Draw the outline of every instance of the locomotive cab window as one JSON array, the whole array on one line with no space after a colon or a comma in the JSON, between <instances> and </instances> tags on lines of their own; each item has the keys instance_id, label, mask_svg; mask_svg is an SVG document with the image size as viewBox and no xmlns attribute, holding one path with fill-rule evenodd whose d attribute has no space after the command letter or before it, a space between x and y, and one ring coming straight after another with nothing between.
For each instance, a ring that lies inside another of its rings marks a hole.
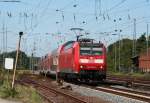
<instances>
[{"instance_id":1,"label":"locomotive cab window","mask_svg":"<svg viewBox=\"0 0 150 103\"><path fill-rule=\"evenodd\" d=\"M70 41L66 43L64 47L64 50L67 50L73 47L74 41Z\"/></svg>"},{"instance_id":2,"label":"locomotive cab window","mask_svg":"<svg viewBox=\"0 0 150 103\"><path fill-rule=\"evenodd\" d=\"M103 52L101 47L89 47L83 46L85 47L80 47L80 55L102 55L103 53Z\"/></svg>"}]
</instances>

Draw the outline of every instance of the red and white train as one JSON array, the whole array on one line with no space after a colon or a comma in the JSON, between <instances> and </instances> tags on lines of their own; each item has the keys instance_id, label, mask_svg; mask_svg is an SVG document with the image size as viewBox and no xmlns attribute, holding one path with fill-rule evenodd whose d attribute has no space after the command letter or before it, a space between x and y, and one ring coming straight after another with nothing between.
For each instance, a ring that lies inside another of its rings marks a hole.
<instances>
[{"instance_id":1,"label":"red and white train","mask_svg":"<svg viewBox=\"0 0 150 103\"><path fill-rule=\"evenodd\" d=\"M89 39L85 38L84 39L80 39L77 41L69 41L60 46L60 47L49 54L42 58L39 65L40 69L40 72L43 73L53 74L62 79L62 78L82 80L86 81L93 80L91 81L97 80L95 81L100 81L106 78L106 49L104 45L100 42L95 43L93 39Z\"/></svg>"}]
</instances>

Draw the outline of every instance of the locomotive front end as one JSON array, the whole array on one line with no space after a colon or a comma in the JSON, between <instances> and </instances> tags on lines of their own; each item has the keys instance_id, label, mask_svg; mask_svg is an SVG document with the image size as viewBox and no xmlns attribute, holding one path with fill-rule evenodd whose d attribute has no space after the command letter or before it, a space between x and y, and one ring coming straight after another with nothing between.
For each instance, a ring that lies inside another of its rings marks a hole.
<instances>
[{"instance_id":1,"label":"locomotive front end","mask_svg":"<svg viewBox=\"0 0 150 103\"><path fill-rule=\"evenodd\" d=\"M88 41L88 42L84 40L84 42L80 42L79 57L79 66L80 78L82 79L89 80L87 79L92 80L102 80L106 78L106 52L105 48L103 44L99 42L100 43L95 43L92 41Z\"/></svg>"}]
</instances>

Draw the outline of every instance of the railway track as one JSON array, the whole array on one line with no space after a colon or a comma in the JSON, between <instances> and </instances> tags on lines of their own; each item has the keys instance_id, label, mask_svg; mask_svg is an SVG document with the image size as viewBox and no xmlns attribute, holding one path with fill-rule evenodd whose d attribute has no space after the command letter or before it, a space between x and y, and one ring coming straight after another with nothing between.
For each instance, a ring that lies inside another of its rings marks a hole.
<instances>
[{"instance_id":1,"label":"railway track","mask_svg":"<svg viewBox=\"0 0 150 103\"><path fill-rule=\"evenodd\" d=\"M129 82L133 83L129 85L131 85L134 86L132 85L138 86L149 87L150 85L150 81L144 80L143 81L136 79L135 78L133 82L133 79L129 79L129 78L127 79L123 78L119 79L121 78L106 78L108 79L116 82L112 83L110 81L110 83L107 83L107 81L105 86L105 82L101 85L103 86L97 87L95 87L83 84L84 85L80 84L84 87L90 88L96 90L108 93L115 94L117 95L126 97L142 101L150 103L150 92L140 91L142 90L137 89L133 88L135 89L129 88L118 88L115 84L114 87L111 86L112 85L116 83L117 82L122 83L131 83ZM110 84L110 86L108 85L109 84Z\"/></svg>"},{"instance_id":2,"label":"railway track","mask_svg":"<svg viewBox=\"0 0 150 103\"><path fill-rule=\"evenodd\" d=\"M93 88L96 90L105 92L115 94L120 96L124 96L130 98L142 101L147 102L149 103L150 101L150 94L148 93L146 93L138 91L126 89L117 88L111 87L96 87L98 88Z\"/></svg>"},{"instance_id":3,"label":"railway track","mask_svg":"<svg viewBox=\"0 0 150 103\"><path fill-rule=\"evenodd\" d=\"M118 83L133 87L143 87L149 89L150 89L150 80L146 80L137 78L133 78L132 76L132 78L130 77L126 78L128 77L123 77L113 76L107 75L106 81L111 82Z\"/></svg>"},{"instance_id":4,"label":"railway track","mask_svg":"<svg viewBox=\"0 0 150 103\"><path fill-rule=\"evenodd\" d=\"M95 87L83 84L84 85L80 84L80 86L81 86L89 88L94 90L101 91L106 93L115 94L120 96L127 97L133 99L142 101L150 103L150 91L149 93L147 92L141 91L136 89L126 88L119 88L115 85L114 87L110 86L108 86L107 82L106 84L107 84L105 87L103 83L102 86L98 87ZM76 85L75 83L74 85Z\"/></svg>"},{"instance_id":5,"label":"railway track","mask_svg":"<svg viewBox=\"0 0 150 103\"><path fill-rule=\"evenodd\" d=\"M104 85L96 87L95 87L83 84L84 85L80 84L80 88L82 85L82 87L89 88L93 90L97 90L94 92L96 93L96 91L104 92L106 93L115 94L116 95L125 97L141 101L150 103L150 91L149 93L147 92L142 91L134 89L128 88L126 88L122 87L124 88L120 88L115 85L114 87L102 84ZM75 85L77 84L72 84Z\"/></svg>"},{"instance_id":6,"label":"railway track","mask_svg":"<svg viewBox=\"0 0 150 103\"><path fill-rule=\"evenodd\" d=\"M48 101L51 103L67 103L65 102L70 103L88 103L88 101L85 101L85 100L70 94L62 92L62 91L49 87L43 84L41 84L33 80L28 79L26 78L27 79L18 80L16 81L22 84L27 86L31 86L31 85L35 87L38 91L38 93L42 96Z\"/></svg>"},{"instance_id":7,"label":"railway track","mask_svg":"<svg viewBox=\"0 0 150 103\"><path fill-rule=\"evenodd\" d=\"M23 79L19 80L19 82L25 84L23 85L28 85L32 86L31 85L35 87L38 91L38 93L42 96L47 100L52 103L62 103L62 99L64 103L89 103L89 102L85 100L72 95L50 87L45 83L45 85L33 79L33 81L31 78L23 77ZM100 91L112 94L115 94L121 96L130 98L146 102L150 102L150 93L147 92L147 93L137 90L125 88L120 88L113 86L115 87L108 86L108 85L104 87L104 83L103 86L97 87L82 85L80 83L80 87L81 86L93 89L94 90ZM61 101L58 101L59 100ZM66 100L68 101L65 101Z\"/></svg>"}]
</instances>

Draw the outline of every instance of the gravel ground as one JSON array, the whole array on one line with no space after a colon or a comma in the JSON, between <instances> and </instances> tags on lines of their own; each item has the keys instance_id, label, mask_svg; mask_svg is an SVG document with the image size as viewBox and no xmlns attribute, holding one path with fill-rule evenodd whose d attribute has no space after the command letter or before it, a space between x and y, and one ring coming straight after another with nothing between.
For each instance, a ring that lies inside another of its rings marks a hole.
<instances>
[{"instance_id":1,"label":"gravel ground","mask_svg":"<svg viewBox=\"0 0 150 103\"><path fill-rule=\"evenodd\" d=\"M74 92L77 92L82 94L83 95L97 97L112 103L148 103L146 102L145 102L129 98L121 96L120 96L113 94L103 92L96 90L95 90L88 88L84 87L71 84L67 83L63 84L66 85L71 85Z\"/></svg>"},{"instance_id":2,"label":"gravel ground","mask_svg":"<svg viewBox=\"0 0 150 103\"><path fill-rule=\"evenodd\" d=\"M1 99L0 98L0 103L22 103L20 102L12 101Z\"/></svg>"}]
</instances>

